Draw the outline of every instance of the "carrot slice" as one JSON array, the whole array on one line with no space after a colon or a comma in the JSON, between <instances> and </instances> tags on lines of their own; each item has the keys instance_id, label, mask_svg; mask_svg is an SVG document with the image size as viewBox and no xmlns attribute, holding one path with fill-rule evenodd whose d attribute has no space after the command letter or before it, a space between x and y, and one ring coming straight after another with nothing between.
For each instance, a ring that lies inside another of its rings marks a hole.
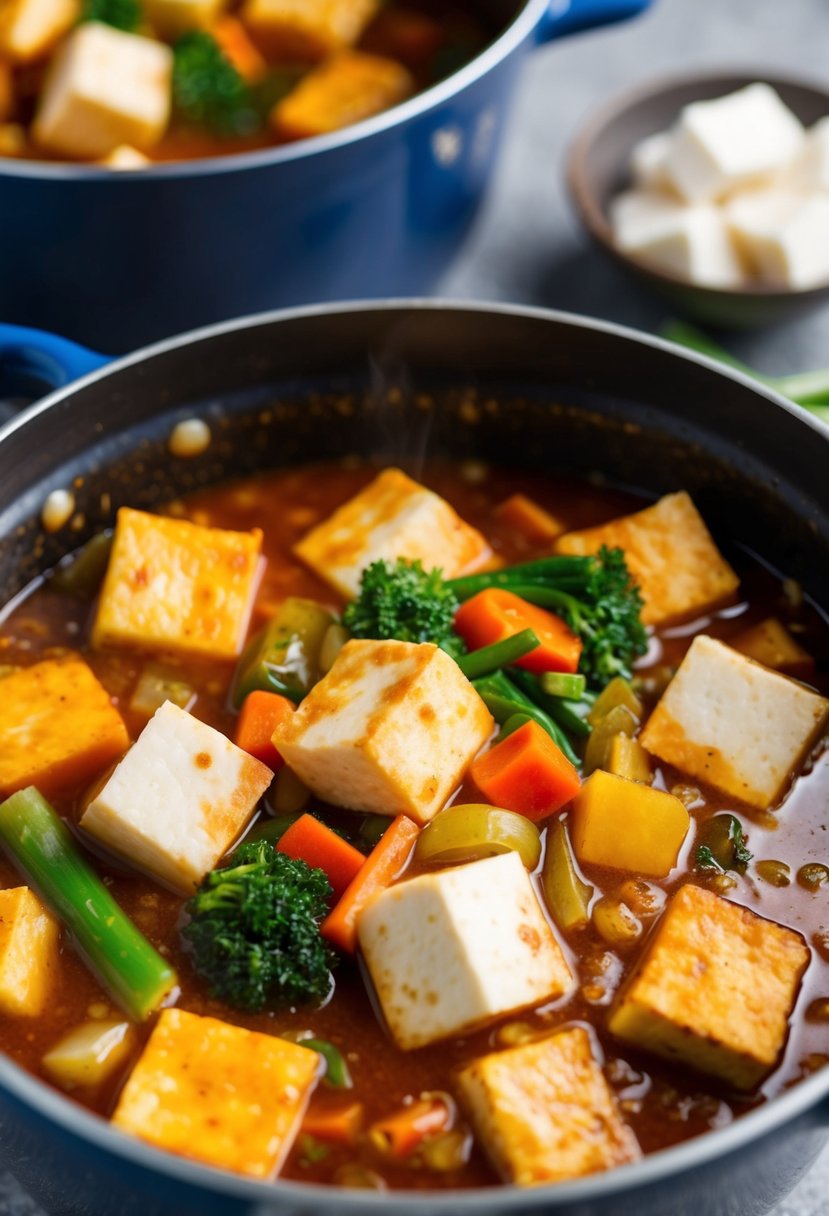
<instances>
[{"instance_id":1,"label":"carrot slice","mask_svg":"<svg viewBox=\"0 0 829 1216\"><path fill-rule=\"evenodd\" d=\"M452 1122L452 1113L443 1100L427 1098L419 1100L387 1117L373 1123L368 1131L369 1140L381 1151L398 1160L405 1159L427 1138L447 1130Z\"/></svg>"},{"instance_id":2,"label":"carrot slice","mask_svg":"<svg viewBox=\"0 0 829 1216\"><path fill-rule=\"evenodd\" d=\"M342 896L365 862L365 856L331 829L310 814L303 814L281 836L276 846L277 850L296 860L305 861L309 866L323 870L327 876L336 897Z\"/></svg>"},{"instance_id":3,"label":"carrot slice","mask_svg":"<svg viewBox=\"0 0 829 1216\"><path fill-rule=\"evenodd\" d=\"M566 531L565 525L533 500L523 494L517 493L508 498L495 509L495 514L501 522L520 534L532 544L548 544Z\"/></svg>"},{"instance_id":4,"label":"carrot slice","mask_svg":"<svg viewBox=\"0 0 829 1216\"><path fill-rule=\"evenodd\" d=\"M476 785L493 804L522 814L532 820L539 820L559 810L577 794L581 784L578 772L545 731L535 721L530 721L503 740L473 762L469 773Z\"/></svg>"},{"instance_id":5,"label":"carrot slice","mask_svg":"<svg viewBox=\"0 0 829 1216\"><path fill-rule=\"evenodd\" d=\"M581 640L560 617L529 603L508 590L493 587L483 590L462 604L455 617L454 627L472 650L496 643L529 628L538 636L540 645L515 663L515 665L537 673L552 671L576 673L582 648Z\"/></svg>"},{"instance_id":6,"label":"carrot slice","mask_svg":"<svg viewBox=\"0 0 829 1216\"><path fill-rule=\"evenodd\" d=\"M266 75L268 68L267 63L251 40L245 28L236 17L225 15L216 20L210 31L226 58L248 84L255 84Z\"/></svg>"},{"instance_id":7,"label":"carrot slice","mask_svg":"<svg viewBox=\"0 0 829 1216\"><path fill-rule=\"evenodd\" d=\"M341 950L351 953L355 952L357 941L357 921L360 914L372 898L390 885L404 868L419 832L417 825L405 816L401 815L394 819L381 839L366 859L361 869L321 926L322 935Z\"/></svg>"},{"instance_id":8,"label":"carrot slice","mask_svg":"<svg viewBox=\"0 0 829 1216\"><path fill-rule=\"evenodd\" d=\"M248 694L243 704L237 726L235 742L241 748L270 767L275 773L283 766L284 762L271 739L276 728L294 712L295 707L289 699L275 693L257 690Z\"/></svg>"},{"instance_id":9,"label":"carrot slice","mask_svg":"<svg viewBox=\"0 0 829 1216\"><path fill-rule=\"evenodd\" d=\"M346 1105L316 1109L312 1106L303 1119L301 1130L304 1134L309 1135L320 1141L350 1146L355 1143L362 1126L364 1111L363 1103L351 1102Z\"/></svg>"}]
</instances>

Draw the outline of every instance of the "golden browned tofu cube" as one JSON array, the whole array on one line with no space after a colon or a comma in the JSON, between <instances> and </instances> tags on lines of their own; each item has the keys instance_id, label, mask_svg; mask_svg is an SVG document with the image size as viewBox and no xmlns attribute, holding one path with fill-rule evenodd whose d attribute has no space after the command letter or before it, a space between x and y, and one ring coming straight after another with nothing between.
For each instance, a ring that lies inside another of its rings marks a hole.
<instances>
[{"instance_id":1,"label":"golden browned tofu cube","mask_svg":"<svg viewBox=\"0 0 829 1216\"><path fill-rule=\"evenodd\" d=\"M675 893L655 930L642 961L616 999L608 1022L612 1034L643 1049L715 1076L742 1090L753 1089L774 1066L782 1050L801 977L809 959L808 948L800 935L704 889L688 884Z\"/></svg>"},{"instance_id":2,"label":"golden browned tofu cube","mask_svg":"<svg viewBox=\"0 0 829 1216\"><path fill-rule=\"evenodd\" d=\"M792 677L805 680L813 674L815 666L814 658L796 640L778 619L771 617L729 639L729 645L762 665Z\"/></svg>"},{"instance_id":3,"label":"golden browned tofu cube","mask_svg":"<svg viewBox=\"0 0 829 1216\"><path fill-rule=\"evenodd\" d=\"M644 601L642 619L646 624L661 625L698 615L728 601L740 586L737 576L721 555L689 495L680 491L662 498L655 504L639 512L584 531L568 533L556 542L556 551L565 554L594 554L603 546L623 548L630 573L641 588Z\"/></svg>"},{"instance_id":4,"label":"golden browned tofu cube","mask_svg":"<svg viewBox=\"0 0 829 1216\"><path fill-rule=\"evenodd\" d=\"M705 635L697 635L641 735L642 745L650 752L683 772L763 810L779 800L829 717L829 701L800 684L749 659L723 643Z\"/></svg>"},{"instance_id":5,"label":"golden browned tofu cube","mask_svg":"<svg viewBox=\"0 0 829 1216\"><path fill-rule=\"evenodd\" d=\"M112 1118L114 1125L156 1147L201 1162L255 1178L268 1178L277 1173L290 1149L320 1071L318 1053L272 1035L259 1033L176 1009L164 1009L125 1087Z\"/></svg>"},{"instance_id":6,"label":"golden browned tofu cube","mask_svg":"<svg viewBox=\"0 0 829 1216\"><path fill-rule=\"evenodd\" d=\"M59 959L59 925L27 886L0 890L0 1013L11 1016L36 1016L43 1012L51 995Z\"/></svg>"},{"instance_id":7,"label":"golden browned tofu cube","mask_svg":"<svg viewBox=\"0 0 829 1216\"><path fill-rule=\"evenodd\" d=\"M690 826L690 817L683 803L672 795L649 785L597 769L582 786L572 804L570 815L570 833L573 849L579 862L626 870L653 877L665 877L674 867Z\"/></svg>"},{"instance_id":8,"label":"golden browned tofu cube","mask_svg":"<svg viewBox=\"0 0 829 1216\"><path fill-rule=\"evenodd\" d=\"M619 1114L611 1091L592 1052L590 1036L586 1030L578 1026L535 1042L487 1055L464 1068L458 1075L459 1092L480 1141L505 1180L523 1187L575 1178L603 1171L636 1159L640 1154L636 1139Z\"/></svg>"},{"instance_id":9,"label":"golden browned tofu cube","mask_svg":"<svg viewBox=\"0 0 829 1216\"><path fill-rule=\"evenodd\" d=\"M445 500L396 469L390 468L383 471L363 490L333 513L329 518L306 534L295 547L295 554L343 595L352 598L358 594L362 572L369 565L379 560L393 561L398 558L422 561L424 569L440 568L446 578L453 578L479 566L491 556L489 545L480 532L463 521Z\"/></svg>"},{"instance_id":10,"label":"golden browned tofu cube","mask_svg":"<svg viewBox=\"0 0 829 1216\"><path fill-rule=\"evenodd\" d=\"M380 0L246 0L241 13L243 22L268 56L275 61L316 62L354 44L380 7Z\"/></svg>"},{"instance_id":11,"label":"golden browned tofu cube","mask_svg":"<svg viewBox=\"0 0 829 1216\"><path fill-rule=\"evenodd\" d=\"M109 695L85 662L76 655L58 660L45 660L30 667L17 669L3 679L0 701L0 798L34 784L46 797L91 779L126 750L130 742L127 730Z\"/></svg>"},{"instance_id":12,"label":"golden browned tofu cube","mask_svg":"<svg viewBox=\"0 0 829 1216\"><path fill-rule=\"evenodd\" d=\"M30 63L48 54L63 35L67 33L77 21L81 12L81 0L5 0L0 6L0 55L19 63Z\"/></svg>"},{"instance_id":13,"label":"golden browned tofu cube","mask_svg":"<svg viewBox=\"0 0 829 1216\"><path fill-rule=\"evenodd\" d=\"M344 646L329 672L274 734L273 743L284 760L316 795L331 804L393 817L402 813L421 825L427 823L445 804L462 779L468 765L493 732L493 719L480 697L452 659L437 646L394 641L351 640Z\"/></svg>"},{"instance_id":14,"label":"golden browned tofu cube","mask_svg":"<svg viewBox=\"0 0 829 1216\"><path fill-rule=\"evenodd\" d=\"M356 51L344 51L319 65L306 75L294 89L273 108L271 122L278 136L285 140L297 140L326 134L369 118L399 103L413 92L413 80L407 69L393 60Z\"/></svg>"},{"instance_id":15,"label":"golden browned tofu cube","mask_svg":"<svg viewBox=\"0 0 829 1216\"><path fill-rule=\"evenodd\" d=\"M123 508L118 513L113 549L93 630L93 644L153 649L223 659L236 658L242 647L260 574L261 530L241 534Z\"/></svg>"}]
</instances>

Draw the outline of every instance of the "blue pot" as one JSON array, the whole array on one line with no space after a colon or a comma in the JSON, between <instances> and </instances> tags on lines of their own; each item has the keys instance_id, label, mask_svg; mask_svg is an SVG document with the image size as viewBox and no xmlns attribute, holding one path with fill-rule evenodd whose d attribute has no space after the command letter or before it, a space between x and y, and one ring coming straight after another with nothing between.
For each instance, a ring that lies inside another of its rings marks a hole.
<instances>
[{"instance_id":1,"label":"blue pot","mask_svg":"<svg viewBox=\"0 0 829 1216\"><path fill-rule=\"evenodd\" d=\"M647 6L646 0L498 0L505 32L482 54L454 76L394 110L332 136L260 152L118 173L87 166L0 160L0 318L56 331L104 350L122 351L188 328L263 309L314 301L429 292L458 248L480 204L495 161L512 87L524 55L533 45L573 31L632 16Z\"/></svg>"}]
</instances>

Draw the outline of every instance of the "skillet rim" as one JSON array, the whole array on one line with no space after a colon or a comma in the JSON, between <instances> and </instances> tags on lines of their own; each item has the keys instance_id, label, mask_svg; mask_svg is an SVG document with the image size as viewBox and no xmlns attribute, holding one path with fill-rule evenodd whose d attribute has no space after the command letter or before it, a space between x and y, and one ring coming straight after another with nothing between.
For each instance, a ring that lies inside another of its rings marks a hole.
<instances>
[{"instance_id":1,"label":"skillet rim","mask_svg":"<svg viewBox=\"0 0 829 1216\"><path fill-rule=\"evenodd\" d=\"M61 1132L75 1137L108 1156L179 1183L237 1201L262 1205L262 1214L302 1209L316 1203L338 1216L422 1216L427 1206L438 1202L449 1216L474 1213L478 1216L502 1216L502 1212L550 1211L651 1186L734 1153L811 1111L814 1126L829 1126L829 1065L722 1128L648 1155L636 1162L571 1182L527 1188L506 1185L458 1190L357 1191L289 1180L257 1181L169 1154L124 1135L100 1117L86 1111L0 1054L0 1088ZM53 406L100 380L178 349L197 345L225 334L268 327L284 322L349 314L466 313L508 316L592 331L668 355L679 362L699 366L723 380L735 383L790 415L817 439L829 445L829 427L788 399L745 374L665 340L618 324L560 310L460 299L396 298L380 301L348 301L268 311L210 325L157 342L116 360L35 402L0 428L0 456L5 438L45 417Z\"/></svg>"}]
</instances>

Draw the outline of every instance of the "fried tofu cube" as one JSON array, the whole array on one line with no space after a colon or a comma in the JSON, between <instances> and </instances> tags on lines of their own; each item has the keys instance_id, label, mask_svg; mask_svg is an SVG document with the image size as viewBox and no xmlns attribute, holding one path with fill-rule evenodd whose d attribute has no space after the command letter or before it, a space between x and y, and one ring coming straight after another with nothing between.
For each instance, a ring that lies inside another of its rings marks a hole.
<instances>
[{"instance_id":1,"label":"fried tofu cube","mask_svg":"<svg viewBox=\"0 0 829 1216\"><path fill-rule=\"evenodd\" d=\"M61 156L99 161L124 143L144 151L160 141L170 117L173 56L169 47L153 39L123 32L99 23L84 23L75 29L57 54L47 78L33 126L34 138L43 149Z\"/></svg>"},{"instance_id":2,"label":"fried tofu cube","mask_svg":"<svg viewBox=\"0 0 829 1216\"><path fill-rule=\"evenodd\" d=\"M312 793L334 805L393 817L402 813L422 826L443 808L473 758L492 733L494 722L482 700L453 660L436 645L388 641L351 640L344 646L328 674L314 687L293 715L279 726L273 736L274 747Z\"/></svg>"},{"instance_id":3,"label":"fried tofu cube","mask_svg":"<svg viewBox=\"0 0 829 1216\"><path fill-rule=\"evenodd\" d=\"M642 744L650 752L681 771L761 810L779 801L829 717L829 701L787 677L765 668L711 637L698 634L640 736Z\"/></svg>"},{"instance_id":4,"label":"fried tofu cube","mask_svg":"<svg viewBox=\"0 0 829 1216\"><path fill-rule=\"evenodd\" d=\"M729 639L729 645L755 661L767 667L798 679L807 679L814 673L815 663L813 658L796 640L778 619L771 617Z\"/></svg>"},{"instance_id":5,"label":"fried tofu cube","mask_svg":"<svg viewBox=\"0 0 829 1216\"><path fill-rule=\"evenodd\" d=\"M47 55L55 45L72 27L81 15L81 0L5 0L0 7L0 55L20 64L27 64Z\"/></svg>"},{"instance_id":6,"label":"fried tofu cube","mask_svg":"<svg viewBox=\"0 0 829 1216\"><path fill-rule=\"evenodd\" d=\"M119 645L221 659L234 659L242 649L261 571L261 530L243 533L205 527L186 521L166 518L126 508L119 509L113 547L93 632L93 646Z\"/></svg>"},{"instance_id":7,"label":"fried tofu cube","mask_svg":"<svg viewBox=\"0 0 829 1216\"><path fill-rule=\"evenodd\" d=\"M177 1155L254 1178L268 1179L277 1173L290 1150L321 1068L317 1052L272 1035L259 1033L176 1009L163 1010L142 1054L124 1087L112 1118L114 1126L154 1146Z\"/></svg>"},{"instance_id":8,"label":"fried tofu cube","mask_svg":"<svg viewBox=\"0 0 829 1216\"><path fill-rule=\"evenodd\" d=\"M413 77L404 66L393 60L357 51L343 51L322 63L309 72L290 93L276 104L271 115L271 122L278 136L284 140L297 140L327 134L371 117L399 103L414 91Z\"/></svg>"},{"instance_id":9,"label":"fried tofu cube","mask_svg":"<svg viewBox=\"0 0 829 1216\"><path fill-rule=\"evenodd\" d=\"M737 576L721 555L689 495L685 491L666 496L642 511L581 532L568 533L556 542L556 551L565 554L594 554L603 546L623 548L631 574L641 589L644 601L642 619L647 624L658 626L701 614L726 602L733 596L740 584Z\"/></svg>"},{"instance_id":10,"label":"fried tofu cube","mask_svg":"<svg viewBox=\"0 0 829 1216\"><path fill-rule=\"evenodd\" d=\"M33 1017L42 1013L51 995L59 960L59 925L28 887L22 887L0 890L0 1014L16 1017Z\"/></svg>"},{"instance_id":11,"label":"fried tofu cube","mask_svg":"<svg viewBox=\"0 0 829 1216\"><path fill-rule=\"evenodd\" d=\"M157 33L165 38L174 39L191 29L208 29L226 5L226 0L143 0L144 12Z\"/></svg>"},{"instance_id":12,"label":"fried tofu cube","mask_svg":"<svg viewBox=\"0 0 829 1216\"><path fill-rule=\"evenodd\" d=\"M800 935L700 887L687 883L672 897L651 938L645 955L618 996L610 1013L609 1028L614 1035L638 1047L718 1077L741 1090L752 1090L776 1064L783 1047L800 980L809 960L809 950Z\"/></svg>"},{"instance_id":13,"label":"fried tofu cube","mask_svg":"<svg viewBox=\"0 0 829 1216\"><path fill-rule=\"evenodd\" d=\"M363 570L377 560L421 560L425 569L440 568L446 578L456 577L480 565L492 555L489 546L482 534L460 519L448 503L398 470L385 469L368 486L321 524L310 531L294 548L294 553L343 595L351 599L358 594Z\"/></svg>"},{"instance_id":14,"label":"fried tofu cube","mask_svg":"<svg viewBox=\"0 0 829 1216\"><path fill-rule=\"evenodd\" d=\"M690 817L683 803L671 794L640 782L597 769L583 785L572 804L570 814L570 833L574 852L581 863L600 865L615 869L628 870L652 877L665 877L674 867L690 826Z\"/></svg>"},{"instance_id":15,"label":"fried tofu cube","mask_svg":"<svg viewBox=\"0 0 829 1216\"><path fill-rule=\"evenodd\" d=\"M639 1158L640 1152L634 1135L621 1118L612 1093L595 1056L588 1031L578 1026L537 1041L488 1055L463 1068L458 1075L459 1092L478 1138L504 1180L519 1186L530 1186L576 1178L600 1172Z\"/></svg>"},{"instance_id":16,"label":"fried tofu cube","mask_svg":"<svg viewBox=\"0 0 829 1216\"><path fill-rule=\"evenodd\" d=\"M421 875L388 888L365 908L357 923L359 942L391 1033L401 1050L410 1050L485 1026L504 1015L558 998L570 988L573 976L542 912L519 854L511 852L461 866Z\"/></svg>"},{"instance_id":17,"label":"fried tofu cube","mask_svg":"<svg viewBox=\"0 0 829 1216\"><path fill-rule=\"evenodd\" d=\"M242 20L268 57L275 61L317 62L355 44L380 7L380 0L245 0L241 14Z\"/></svg>"},{"instance_id":18,"label":"fried tofu cube","mask_svg":"<svg viewBox=\"0 0 829 1216\"><path fill-rule=\"evenodd\" d=\"M190 894L206 873L214 868L243 830L272 779L271 769L242 750L220 733L168 701L158 709L137 740L86 809L79 823L83 829L131 865L152 875L174 889Z\"/></svg>"},{"instance_id":19,"label":"fried tofu cube","mask_svg":"<svg viewBox=\"0 0 829 1216\"><path fill-rule=\"evenodd\" d=\"M29 785L35 785L46 797L91 779L129 748L130 739L125 724L106 691L80 656L70 656L64 659L45 660L32 666L15 670L4 678L0 700L0 796L4 797Z\"/></svg>"}]
</instances>

